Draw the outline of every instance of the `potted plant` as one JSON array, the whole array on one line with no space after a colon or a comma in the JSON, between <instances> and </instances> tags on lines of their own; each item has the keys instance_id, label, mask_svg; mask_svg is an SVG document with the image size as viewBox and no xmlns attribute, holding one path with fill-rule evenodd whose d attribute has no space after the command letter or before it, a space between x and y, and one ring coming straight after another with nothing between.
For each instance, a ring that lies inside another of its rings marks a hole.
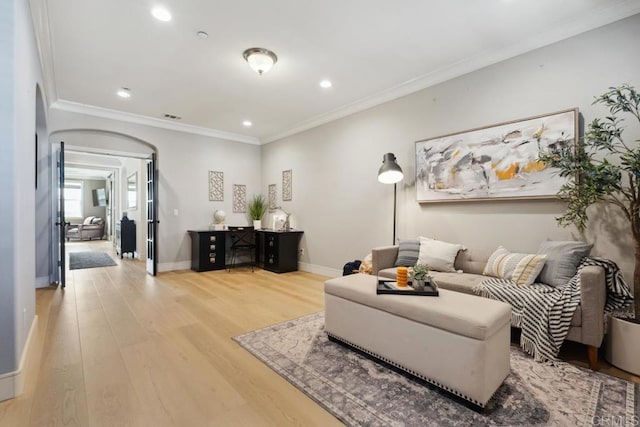
<instances>
[{"instance_id":1,"label":"potted plant","mask_svg":"<svg viewBox=\"0 0 640 427\"><path fill-rule=\"evenodd\" d=\"M557 219L561 226L575 225L582 233L586 228L589 219L587 209L592 205L598 203L608 203L619 208L629 223L634 246L635 265L633 279L634 297L640 297L640 147L637 140L623 140L623 120L630 117L640 124L640 93L632 86L625 84L618 87L611 87L603 94L597 97L593 103L606 106L610 114L603 119L597 118L590 123L581 144L574 150L568 147L555 152L546 153L541 156L541 160L560 170L560 175L566 177L576 177L562 187L559 195L567 200L567 211ZM640 303L635 302L635 319L612 318L607 344L610 348L612 364L640 375L640 322Z\"/></svg>"},{"instance_id":2,"label":"potted plant","mask_svg":"<svg viewBox=\"0 0 640 427\"><path fill-rule=\"evenodd\" d=\"M423 290L426 282L429 281L429 271L430 271L428 266L424 264L416 264L410 271L408 276L410 281L412 282L412 287L416 290Z\"/></svg>"},{"instance_id":3,"label":"potted plant","mask_svg":"<svg viewBox=\"0 0 640 427\"><path fill-rule=\"evenodd\" d=\"M250 216L253 221L253 225L254 229L261 229L261 220L267 210L267 203L264 197L260 194L254 195L248 205L248 211Z\"/></svg>"}]
</instances>

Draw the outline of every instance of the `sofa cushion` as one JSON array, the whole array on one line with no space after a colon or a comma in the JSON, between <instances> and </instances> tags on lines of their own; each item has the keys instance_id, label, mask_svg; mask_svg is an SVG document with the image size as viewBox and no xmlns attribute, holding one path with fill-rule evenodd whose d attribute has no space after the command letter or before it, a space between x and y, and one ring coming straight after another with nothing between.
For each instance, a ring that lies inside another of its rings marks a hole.
<instances>
[{"instance_id":1,"label":"sofa cushion","mask_svg":"<svg viewBox=\"0 0 640 427\"><path fill-rule=\"evenodd\" d=\"M457 270L461 270L465 273L469 273L481 275L492 253L492 250L482 249L475 249L469 248L464 250L459 251L454 264L454 268Z\"/></svg>"},{"instance_id":2,"label":"sofa cushion","mask_svg":"<svg viewBox=\"0 0 640 427\"><path fill-rule=\"evenodd\" d=\"M405 267L415 266L418 260L420 246L420 242L416 239L400 239L399 244L398 255L394 266L407 266Z\"/></svg>"},{"instance_id":3,"label":"sofa cushion","mask_svg":"<svg viewBox=\"0 0 640 427\"><path fill-rule=\"evenodd\" d=\"M538 281L553 286L558 286L566 284L577 272L577 268L582 259L589 255L593 245L587 243L575 241L554 241L549 240L542 242L538 250L538 254L546 254L545 264L538 277Z\"/></svg>"},{"instance_id":4,"label":"sofa cushion","mask_svg":"<svg viewBox=\"0 0 640 427\"><path fill-rule=\"evenodd\" d=\"M419 237L420 245L418 263L427 265L431 270L447 272L455 272L454 264L457 254L463 247L459 244L454 244L437 240L424 237Z\"/></svg>"},{"instance_id":5,"label":"sofa cushion","mask_svg":"<svg viewBox=\"0 0 640 427\"><path fill-rule=\"evenodd\" d=\"M475 274L445 272L433 272L431 275L439 288L470 294L473 294L473 288L484 280L488 280L486 276Z\"/></svg>"},{"instance_id":6,"label":"sofa cushion","mask_svg":"<svg viewBox=\"0 0 640 427\"><path fill-rule=\"evenodd\" d=\"M483 272L484 275L491 276L514 281L517 285L524 286L533 284L543 267L546 255L542 255L519 253L512 253L500 245L497 250L491 255Z\"/></svg>"},{"instance_id":7,"label":"sofa cushion","mask_svg":"<svg viewBox=\"0 0 640 427\"><path fill-rule=\"evenodd\" d=\"M394 267L391 268L383 269L378 272L378 276L384 278L389 278L396 279L397 273L397 269Z\"/></svg>"}]
</instances>

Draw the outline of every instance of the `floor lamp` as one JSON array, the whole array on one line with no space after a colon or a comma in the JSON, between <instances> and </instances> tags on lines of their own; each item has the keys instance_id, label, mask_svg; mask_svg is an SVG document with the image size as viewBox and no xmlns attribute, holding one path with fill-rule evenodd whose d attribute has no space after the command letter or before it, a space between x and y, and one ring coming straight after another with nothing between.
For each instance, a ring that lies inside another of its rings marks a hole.
<instances>
[{"instance_id":1,"label":"floor lamp","mask_svg":"<svg viewBox=\"0 0 640 427\"><path fill-rule=\"evenodd\" d=\"M397 183L403 179L403 173L401 168L396 161L396 156L392 153L388 153L383 156L383 163L378 172L378 181L385 184L394 184L393 226L393 240L392 244L396 245L396 233L397 189Z\"/></svg>"}]
</instances>

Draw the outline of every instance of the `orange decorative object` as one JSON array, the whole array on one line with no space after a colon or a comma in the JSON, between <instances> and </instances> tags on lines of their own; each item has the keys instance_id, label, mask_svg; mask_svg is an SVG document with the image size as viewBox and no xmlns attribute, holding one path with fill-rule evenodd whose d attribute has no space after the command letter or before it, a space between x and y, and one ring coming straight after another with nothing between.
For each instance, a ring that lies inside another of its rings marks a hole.
<instances>
[{"instance_id":1,"label":"orange decorative object","mask_svg":"<svg viewBox=\"0 0 640 427\"><path fill-rule=\"evenodd\" d=\"M408 278L408 271L407 267L397 267L397 286L400 287L405 287L407 286Z\"/></svg>"}]
</instances>

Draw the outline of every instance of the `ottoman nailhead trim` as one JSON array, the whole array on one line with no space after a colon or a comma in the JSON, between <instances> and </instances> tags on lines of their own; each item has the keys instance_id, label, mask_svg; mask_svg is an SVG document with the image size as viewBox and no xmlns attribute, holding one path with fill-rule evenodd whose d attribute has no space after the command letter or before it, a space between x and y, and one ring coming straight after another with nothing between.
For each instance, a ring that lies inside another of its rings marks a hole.
<instances>
[{"instance_id":1,"label":"ottoman nailhead trim","mask_svg":"<svg viewBox=\"0 0 640 427\"><path fill-rule=\"evenodd\" d=\"M466 400L484 409L486 405L482 403L459 392L460 391L455 390L421 374L405 367L387 358L362 347L348 340L342 338L331 333L327 332L327 335L332 338L342 342L348 345L387 363L440 388Z\"/></svg>"}]
</instances>

